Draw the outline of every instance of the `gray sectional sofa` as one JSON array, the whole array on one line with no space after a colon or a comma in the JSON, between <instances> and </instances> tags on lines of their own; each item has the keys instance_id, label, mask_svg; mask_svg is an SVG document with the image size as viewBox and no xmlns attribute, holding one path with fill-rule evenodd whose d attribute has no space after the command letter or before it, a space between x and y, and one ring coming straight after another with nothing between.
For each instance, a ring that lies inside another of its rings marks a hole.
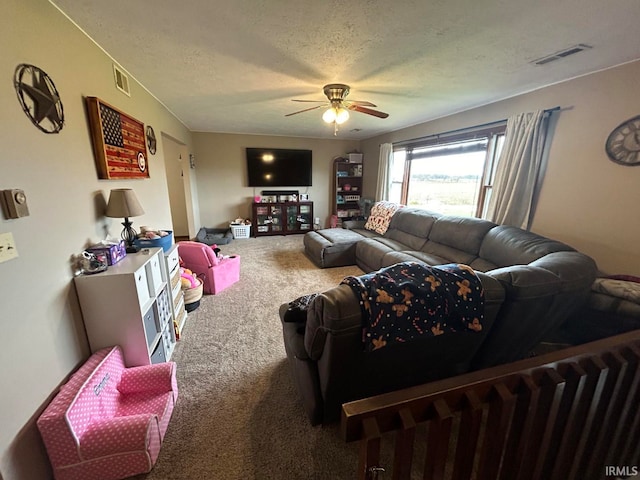
<instances>
[{"instance_id":1,"label":"gray sectional sofa","mask_svg":"<svg viewBox=\"0 0 640 480\"><path fill-rule=\"evenodd\" d=\"M397 348L386 352L362 352L362 316L357 299L348 286L340 285L322 293L310 304L305 327L283 321L285 346L297 386L312 423L331 421L339 414L340 404L354 399L523 358L543 338L562 324L565 319L583 305L597 273L597 267L592 259L567 245L515 227L497 225L481 219L451 216L412 208L402 208L393 215L388 230L382 235L363 229L364 222L346 222L347 228L321 230L307 233L304 238L305 253L321 268L356 264L366 273L404 261L417 261L432 266L450 263L464 263L476 271L485 291L485 328L481 335L469 334L444 338L430 337L410 347ZM282 306L282 319L287 305Z\"/></svg>"}]
</instances>

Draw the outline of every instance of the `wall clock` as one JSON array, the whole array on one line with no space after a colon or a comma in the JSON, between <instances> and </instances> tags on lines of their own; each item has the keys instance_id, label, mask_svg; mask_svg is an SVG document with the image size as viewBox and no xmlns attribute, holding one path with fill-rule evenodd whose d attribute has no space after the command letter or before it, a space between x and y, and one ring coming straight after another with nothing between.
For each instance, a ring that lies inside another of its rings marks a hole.
<instances>
[{"instance_id":1,"label":"wall clock","mask_svg":"<svg viewBox=\"0 0 640 480\"><path fill-rule=\"evenodd\" d=\"M57 90L51 78L41 69L35 66L27 64L19 64L15 71L14 78L14 86L23 111L37 128L48 134L57 133L63 128L64 122L63 106Z\"/></svg>"},{"instance_id":2,"label":"wall clock","mask_svg":"<svg viewBox=\"0 0 640 480\"><path fill-rule=\"evenodd\" d=\"M146 137L148 149L150 154L155 155L156 151L156 144L157 144L156 140L155 133L152 127L148 125L146 128Z\"/></svg>"},{"instance_id":3,"label":"wall clock","mask_svg":"<svg viewBox=\"0 0 640 480\"><path fill-rule=\"evenodd\" d=\"M614 129L609 136L606 142L605 148L608 155L611 160L621 165L634 166L640 165L640 115L624 122Z\"/></svg>"}]
</instances>

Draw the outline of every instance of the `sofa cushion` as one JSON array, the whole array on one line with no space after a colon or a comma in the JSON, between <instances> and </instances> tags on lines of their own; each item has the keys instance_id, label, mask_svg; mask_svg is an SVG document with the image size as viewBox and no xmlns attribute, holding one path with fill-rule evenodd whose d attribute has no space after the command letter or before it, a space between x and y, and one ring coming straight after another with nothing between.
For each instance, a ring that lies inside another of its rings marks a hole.
<instances>
[{"instance_id":1,"label":"sofa cushion","mask_svg":"<svg viewBox=\"0 0 640 480\"><path fill-rule=\"evenodd\" d=\"M387 231L392 217L396 211L403 207L402 205L390 202L382 201L374 204L371 209L370 215L365 224L365 229L374 231L382 235Z\"/></svg>"},{"instance_id":2,"label":"sofa cushion","mask_svg":"<svg viewBox=\"0 0 640 480\"><path fill-rule=\"evenodd\" d=\"M436 220L440 215L434 212L410 208L405 208L398 211L393 215L389 228L384 236L397 241L408 246L410 250L420 250L426 241L433 226Z\"/></svg>"},{"instance_id":3,"label":"sofa cushion","mask_svg":"<svg viewBox=\"0 0 640 480\"><path fill-rule=\"evenodd\" d=\"M472 261L469 265L476 271L485 272L498 268L497 265L482 258L478 257Z\"/></svg>"},{"instance_id":4,"label":"sofa cushion","mask_svg":"<svg viewBox=\"0 0 640 480\"><path fill-rule=\"evenodd\" d=\"M428 237L430 241L439 244L468 253L474 258L478 255L483 240L489 231L494 228L497 224L481 219L468 217L444 216L440 216L435 222L430 232Z\"/></svg>"},{"instance_id":5,"label":"sofa cushion","mask_svg":"<svg viewBox=\"0 0 640 480\"><path fill-rule=\"evenodd\" d=\"M362 240L356 243L355 247L356 259L357 264L364 270L372 271L381 268L384 256L390 252L397 251L410 250L407 246L391 239L380 237L375 237ZM361 264L362 260L365 263Z\"/></svg>"},{"instance_id":6,"label":"sofa cushion","mask_svg":"<svg viewBox=\"0 0 640 480\"><path fill-rule=\"evenodd\" d=\"M335 228L309 232L303 237L303 241L305 248L305 252L310 259L317 265L322 268L350 265L355 264L355 247L357 242L365 238L364 236L353 230Z\"/></svg>"},{"instance_id":7,"label":"sofa cushion","mask_svg":"<svg viewBox=\"0 0 640 480\"><path fill-rule=\"evenodd\" d=\"M468 264L470 265L477 256L474 254L466 252L450 246L429 240L424 245L419 253L429 256L444 259L444 263L454 262Z\"/></svg>"},{"instance_id":8,"label":"sofa cushion","mask_svg":"<svg viewBox=\"0 0 640 480\"><path fill-rule=\"evenodd\" d=\"M100 364L87 378L83 386L79 388L73 400L66 411L67 422L74 435L80 438L91 423L97 420L116 416L120 400L120 394L118 387L124 366L124 362L121 349L113 348Z\"/></svg>"},{"instance_id":9,"label":"sofa cushion","mask_svg":"<svg viewBox=\"0 0 640 480\"><path fill-rule=\"evenodd\" d=\"M393 251L384 255L382 262L382 266L384 267L392 265L396 263L410 261L417 261L431 266L435 266L450 263L450 261L442 257L437 256L418 251Z\"/></svg>"}]
</instances>

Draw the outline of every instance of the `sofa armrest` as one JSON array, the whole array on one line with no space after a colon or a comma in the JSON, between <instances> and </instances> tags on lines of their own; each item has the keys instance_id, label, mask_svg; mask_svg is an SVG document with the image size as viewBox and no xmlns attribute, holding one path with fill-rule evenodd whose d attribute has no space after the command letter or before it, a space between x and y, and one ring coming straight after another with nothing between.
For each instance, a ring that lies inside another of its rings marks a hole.
<instances>
[{"instance_id":1,"label":"sofa armrest","mask_svg":"<svg viewBox=\"0 0 640 480\"><path fill-rule=\"evenodd\" d=\"M309 358L304 346L304 339L305 323L301 322L293 322L285 320L285 316L289 306L289 302L281 305L279 310L280 316L282 322L284 341L294 357L303 360L308 360Z\"/></svg>"},{"instance_id":2,"label":"sofa armrest","mask_svg":"<svg viewBox=\"0 0 640 480\"><path fill-rule=\"evenodd\" d=\"M308 312L304 342L307 353L312 360L318 360L322 355L327 335L356 335L360 337L362 332L362 314L359 302L351 288L347 285L341 284L326 291L317 296L311 304Z\"/></svg>"},{"instance_id":3,"label":"sofa armrest","mask_svg":"<svg viewBox=\"0 0 640 480\"><path fill-rule=\"evenodd\" d=\"M536 298L568 293L587 293L596 276L597 270L595 262L587 256L577 252L555 252L546 255L528 265L516 265L495 269L485 273L501 282L510 298Z\"/></svg>"},{"instance_id":4,"label":"sofa armrest","mask_svg":"<svg viewBox=\"0 0 640 480\"><path fill-rule=\"evenodd\" d=\"M525 265L516 265L492 270L485 273L498 280L503 286L505 290L507 299L532 299L551 296L560 293L561 285L560 279L553 273L542 268Z\"/></svg>"},{"instance_id":5,"label":"sofa armrest","mask_svg":"<svg viewBox=\"0 0 640 480\"><path fill-rule=\"evenodd\" d=\"M176 362L165 362L157 364L127 368L123 370L118 388L122 394L129 394L146 392L155 393L161 393L176 390L175 376Z\"/></svg>"},{"instance_id":6,"label":"sofa armrest","mask_svg":"<svg viewBox=\"0 0 640 480\"><path fill-rule=\"evenodd\" d=\"M530 263L530 266L535 267L542 268L556 275L561 280L563 292L584 292L588 291L595 280L598 269L595 261L591 258L579 252L554 252L544 256L537 260Z\"/></svg>"},{"instance_id":7,"label":"sofa armrest","mask_svg":"<svg viewBox=\"0 0 640 480\"><path fill-rule=\"evenodd\" d=\"M128 452L146 450L149 435L157 435L161 441L158 416L151 414L138 414L129 416L115 417L96 421L91 424L79 440L79 455L84 460L93 459Z\"/></svg>"}]
</instances>

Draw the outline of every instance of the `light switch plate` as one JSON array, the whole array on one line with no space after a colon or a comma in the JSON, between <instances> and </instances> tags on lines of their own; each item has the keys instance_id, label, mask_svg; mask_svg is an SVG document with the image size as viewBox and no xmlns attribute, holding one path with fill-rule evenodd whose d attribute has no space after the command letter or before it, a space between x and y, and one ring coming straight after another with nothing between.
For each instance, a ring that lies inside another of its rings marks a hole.
<instances>
[{"instance_id":1,"label":"light switch plate","mask_svg":"<svg viewBox=\"0 0 640 480\"><path fill-rule=\"evenodd\" d=\"M29 216L29 212L26 195L23 190L17 189L10 190L2 190L2 202L5 216L9 219L13 219L22 217Z\"/></svg>"},{"instance_id":2,"label":"light switch plate","mask_svg":"<svg viewBox=\"0 0 640 480\"><path fill-rule=\"evenodd\" d=\"M13 259L18 257L18 253L15 244L13 236L11 232L6 233L0 233L0 263Z\"/></svg>"}]
</instances>

